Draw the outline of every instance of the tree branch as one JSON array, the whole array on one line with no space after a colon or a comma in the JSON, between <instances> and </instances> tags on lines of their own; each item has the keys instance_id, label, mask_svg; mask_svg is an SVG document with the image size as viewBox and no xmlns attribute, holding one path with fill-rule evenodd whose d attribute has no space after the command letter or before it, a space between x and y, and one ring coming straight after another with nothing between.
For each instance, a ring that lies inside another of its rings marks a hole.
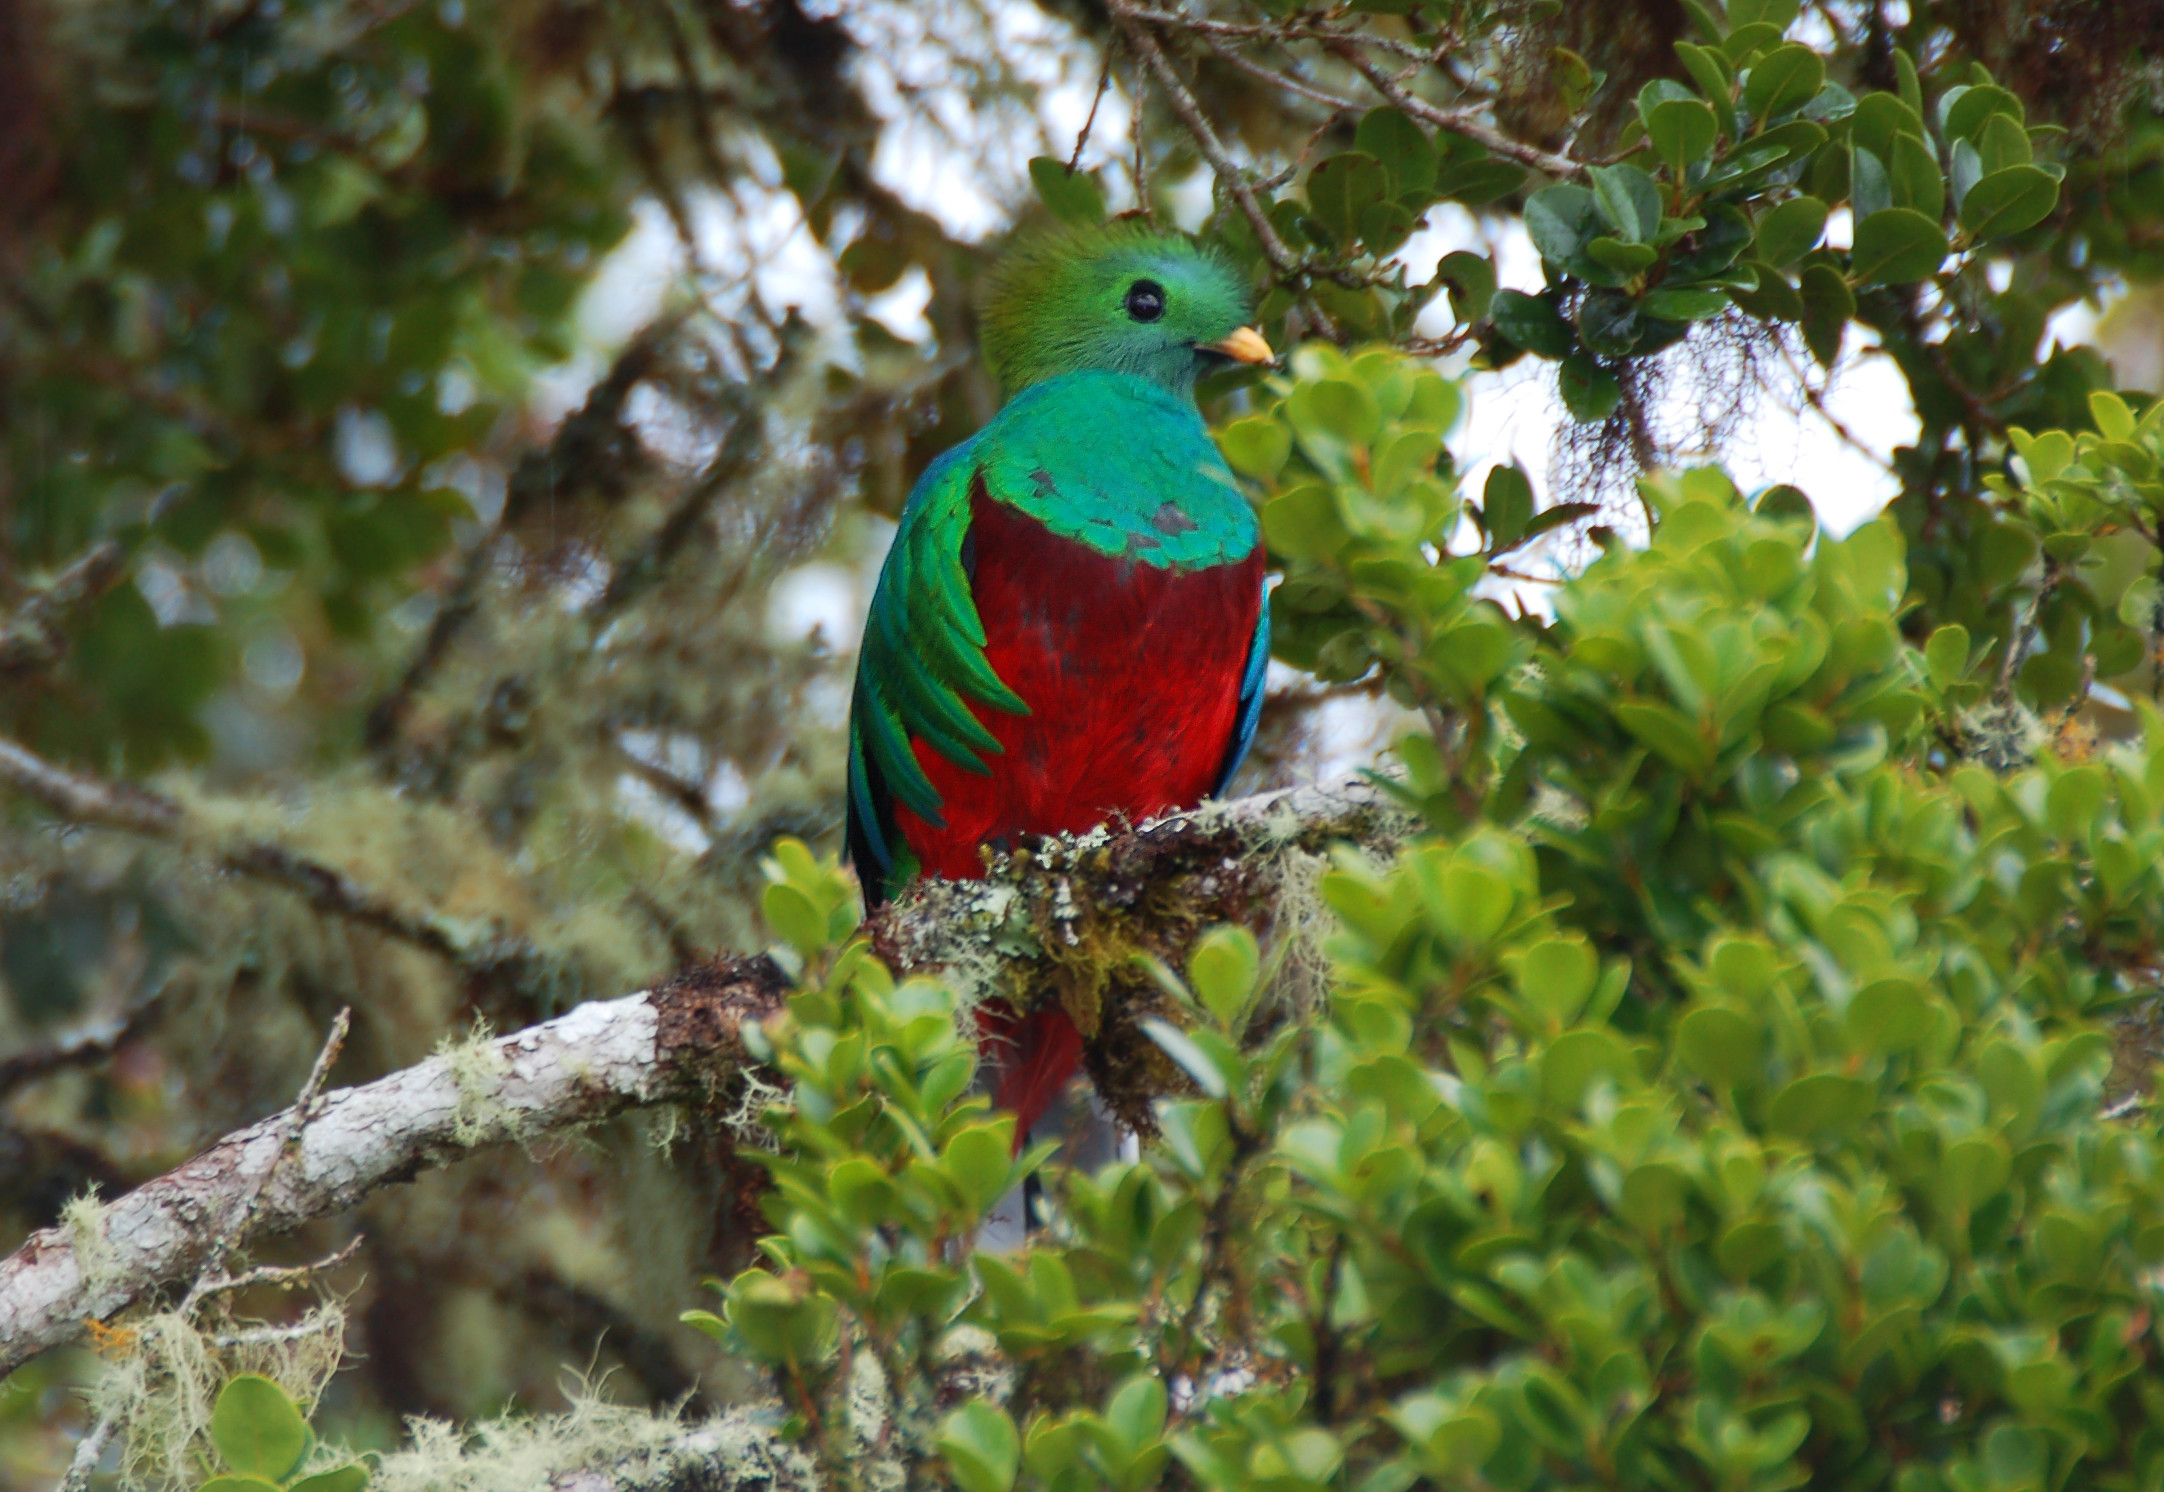
<instances>
[{"instance_id":1,"label":"tree branch","mask_svg":"<svg viewBox=\"0 0 2164 1492\"><path fill-rule=\"evenodd\" d=\"M39 588L0 627L0 675L22 674L46 667L64 657L69 643L59 624L69 612L105 593L125 572L128 549L119 539L107 539L89 548Z\"/></svg>"},{"instance_id":2,"label":"tree branch","mask_svg":"<svg viewBox=\"0 0 2164 1492\"><path fill-rule=\"evenodd\" d=\"M1277 233L1240 166L1231 157L1194 97L1133 8L1114 0L1109 10L1115 22L1164 90L1168 101L1218 178L1247 219L1264 254L1281 275L1297 275L1303 262Z\"/></svg>"},{"instance_id":3,"label":"tree branch","mask_svg":"<svg viewBox=\"0 0 2164 1492\"><path fill-rule=\"evenodd\" d=\"M64 818L155 838L200 844L226 870L293 891L312 907L435 953L469 975L506 979L520 986L545 982L549 957L520 939L506 936L488 925L406 905L354 880L343 870L267 839L234 838L198 821L182 802L132 784L103 779L49 762L15 742L0 737L0 782L38 801Z\"/></svg>"},{"instance_id":4,"label":"tree branch","mask_svg":"<svg viewBox=\"0 0 2164 1492\"><path fill-rule=\"evenodd\" d=\"M0 1265L0 1376L47 1346L72 1339L86 1319L106 1318L166 1284L195 1277L214 1251L235 1199L260 1186L262 1195L235 1246L347 1209L375 1190L500 1143L592 1123L637 1106L705 1099L748 1065L740 1028L779 1010L788 985L778 968L761 956L697 970L647 993L579 1006L563 1017L509 1036L463 1045L373 1083L324 1095L305 1124L290 1109L236 1132L176 1169L67 1226L39 1231Z\"/></svg>"},{"instance_id":5,"label":"tree branch","mask_svg":"<svg viewBox=\"0 0 2164 1492\"><path fill-rule=\"evenodd\" d=\"M1478 118L1481 108L1452 110L1439 107L1409 92L1395 77L1347 44L1332 44L1335 51L1392 104L1414 118L1477 143L1493 153L1563 181L1584 178L1586 165L1509 136Z\"/></svg>"},{"instance_id":6,"label":"tree branch","mask_svg":"<svg viewBox=\"0 0 2164 1492\"><path fill-rule=\"evenodd\" d=\"M198 1276L242 1197L261 1192L230 1247L347 1209L375 1190L497 1144L596 1122L637 1106L714 1100L756 1066L742 1044L741 1028L780 1010L790 982L762 955L701 966L650 992L579 1006L563 1017L502 1038L470 1042L374 1083L318 1097L311 1116L290 1109L229 1136L172 1172L63 1227L38 1232L0 1266L0 1373L166 1285ZM924 883L882 909L867 930L884 958L901 971L949 967L963 980L995 978L1006 996L1028 1002L1077 994L1076 948L1089 948L1106 997L1091 1040L1090 1068L1105 1099L1146 1127L1149 1103L1165 1080L1119 1064L1117 1049L1140 1019L1116 998L1136 954L1153 953L1175 962L1202 927L1234 920L1266 930L1276 922L1289 857L1346 840L1382 847L1404 836L1413 822L1377 784L1356 780L1209 804L1131 829L1040 839L992 862L983 881ZM114 812L154 812L122 801Z\"/></svg>"}]
</instances>

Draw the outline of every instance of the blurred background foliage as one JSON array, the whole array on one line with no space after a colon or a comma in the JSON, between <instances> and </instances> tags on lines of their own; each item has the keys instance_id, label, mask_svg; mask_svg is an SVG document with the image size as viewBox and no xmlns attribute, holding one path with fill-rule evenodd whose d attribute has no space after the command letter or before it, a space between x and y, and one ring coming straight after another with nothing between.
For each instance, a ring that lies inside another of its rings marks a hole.
<instances>
[{"instance_id":1,"label":"blurred background foliage","mask_svg":"<svg viewBox=\"0 0 2164 1492\"><path fill-rule=\"evenodd\" d=\"M168 834L135 836L10 796L0 856L0 1233L11 1243L85 1188L125 1189L289 1098L339 1006L357 1019L336 1082L372 1078L482 1020L508 1027L651 980L704 951L757 946L758 857L779 833L836 843L846 679L862 593L915 474L995 407L973 353L974 288L1008 230L1140 207L1203 233L1251 266L1273 344L1394 342L1446 371L1389 471L1348 464L1417 394L1304 364L1307 393L1266 405L1235 377L1203 390L1236 467L1255 480L1281 570L1276 686L1247 789L1366 759L1409 719L1435 725L1440 777L1491 760L1482 732L1537 731L1480 705L1528 646L1461 605L1473 593L1543 609L1541 585L1648 531L1632 479L1822 410L1844 350L1875 349L1899 370L1918 423L1885 482L1909 567L1898 635L1920 648L1958 624L1977 661L1929 751L1999 767L2134 730L2164 636L2157 453L2131 434L2148 401L2098 402L2114 384L2155 388L2164 228L2164 5L1647 1L1588 8L1536 0L1143 6L1087 0L0 0L0 737L95 784L152 786L177 807ZM564 1364L594 1364L628 1400L727 1399L734 1371L674 1319L699 1278L746 1262L759 1186L719 1122L687 1115L450 1170L369 1203L363 1253L344 1272L353 1368L332 1381L320 1423L357 1446L388 1443L401 1416L561 1403ZM1546 473L1496 467L1468 506L1442 435L1505 367L1552 363L1559 426ZM45 1484L64 1461L87 1355L55 1353L0 1384L0 1483ZM231 865L268 842L459 930L426 947ZM1445 521L1446 595L1378 567ZM1438 822L1523 800L1531 782L1433 796ZM1815 741L1808 703L1778 727ZM1424 662L1440 624L1469 630Z\"/></svg>"}]
</instances>

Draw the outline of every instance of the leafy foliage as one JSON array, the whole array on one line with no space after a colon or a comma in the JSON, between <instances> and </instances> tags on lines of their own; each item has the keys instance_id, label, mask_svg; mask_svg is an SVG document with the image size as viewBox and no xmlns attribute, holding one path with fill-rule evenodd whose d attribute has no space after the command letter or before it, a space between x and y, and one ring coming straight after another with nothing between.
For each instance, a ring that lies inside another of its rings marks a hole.
<instances>
[{"instance_id":1,"label":"leafy foliage","mask_svg":"<svg viewBox=\"0 0 2164 1492\"><path fill-rule=\"evenodd\" d=\"M204 1481L199 1492L258 1492L282 1488L287 1492L359 1492L369 1481L367 1468L355 1460L309 1470L316 1441L299 1409L273 1381L260 1375L242 1374L230 1379L220 1390L210 1418L209 1437L227 1470Z\"/></svg>"},{"instance_id":2,"label":"leafy foliage","mask_svg":"<svg viewBox=\"0 0 2164 1492\"><path fill-rule=\"evenodd\" d=\"M1658 522L1646 549L1616 546L1557 591L1553 621L1510 617L1467 591L1486 563L1439 547L1460 512L1437 442L1455 407L1449 385L1392 353L1304 351L1268 413L1226 427L1228 453L1281 491L1264 509L1294 585L1343 587L1321 655L1357 646L1448 725L1404 743L1404 794L1434 826L1387 866L1345 850L1321 887L1338 924L1328 1022L1252 1026L1258 949L1238 930L1203 941L1179 990L1184 1021L1152 1032L1193 1088L1158 1105L1158 1137L1141 1160L1057 1179L1054 1218L1020 1255L955 1250L1037 1155L1008 1163L1010 1131L965 1093L971 1056L938 985L893 982L858 942L821 959L772 1037L795 1104L777 1114L769 1266L738 1277L710 1329L787 1372L803 1433L840 1457L838 1375L853 1350L878 1361L904 1427L939 1393L935 1365L975 1334L997 1344L1012 1379L947 1414L929 1443L965 1488L1152 1486L1172 1461L1206 1488L1408 1487L1425 1477L1520 1489L1613 1479L1636 1485L1989 1487L2138 1485L2164 1465L2154 1400L2158 1263L2164 1262L2164 1136L2146 1103L2105 1112L2114 1015L2149 987L2150 930L2164 914L2164 761L2140 743L1997 775L1934 750L1973 682L1969 637L1951 625L1916 649L1895 625L1906 586L1897 526L1883 519L1835 540L1769 492L1751 506L1711 469L1648 483ZM2081 465L2095 482L2144 429L2107 405ZM1512 480L1491 483L1480 526L1498 544L1525 526ZM789 874L816 903L837 874L792 853ZM2058 459L2029 445L2032 480L2074 468L2073 440Z\"/></svg>"}]
</instances>

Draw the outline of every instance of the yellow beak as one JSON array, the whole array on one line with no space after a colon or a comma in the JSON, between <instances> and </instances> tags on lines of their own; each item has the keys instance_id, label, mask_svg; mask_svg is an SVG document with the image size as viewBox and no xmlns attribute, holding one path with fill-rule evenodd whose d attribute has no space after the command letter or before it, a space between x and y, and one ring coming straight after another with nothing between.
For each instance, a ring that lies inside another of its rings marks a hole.
<instances>
[{"instance_id":1,"label":"yellow beak","mask_svg":"<svg viewBox=\"0 0 2164 1492\"><path fill-rule=\"evenodd\" d=\"M1203 350L1220 354L1240 363L1251 364L1267 364L1276 361L1276 355L1260 332L1253 327L1241 327L1218 342L1204 345Z\"/></svg>"}]
</instances>

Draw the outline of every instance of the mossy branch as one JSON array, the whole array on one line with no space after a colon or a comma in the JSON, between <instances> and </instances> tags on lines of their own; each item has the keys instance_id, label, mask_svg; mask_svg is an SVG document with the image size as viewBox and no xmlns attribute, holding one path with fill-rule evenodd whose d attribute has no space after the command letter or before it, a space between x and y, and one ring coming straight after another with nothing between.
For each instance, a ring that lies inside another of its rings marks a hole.
<instances>
[{"instance_id":1,"label":"mossy branch","mask_svg":"<svg viewBox=\"0 0 2164 1492\"><path fill-rule=\"evenodd\" d=\"M561 1018L511 1035L463 1045L373 1083L323 1095L304 1124L290 1109L230 1135L180 1167L117 1200L71 1211L71 1227L39 1231L0 1265L0 1375L44 1348L72 1338L85 1320L107 1317L167 1284L195 1278L220 1242L234 1201L261 1189L245 1235L230 1238L234 1247L346 1209L377 1189L506 1141L596 1122L636 1106L705 1100L747 1064L739 1030L780 1008L788 982L769 960L752 957L701 969L644 994L582 1005Z\"/></svg>"},{"instance_id":2,"label":"mossy branch","mask_svg":"<svg viewBox=\"0 0 2164 1492\"><path fill-rule=\"evenodd\" d=\"M547 953L486 923L422 909L359 881L349 872L272 840L228 832L180 800L130 783L109 780L58 765L5 738L0 738L0 781L72 821L190 845L227 871L293 891L313 908L435 953L467 976L497 980L513 988L545 988L553 960Z\"/></svg>"},{"instance_id":3,"label":"mossy branch","mask_svg":"<svg viewBox=\"0 0 2164 1492\"><path fill-rule=\"evenodd\" d=\"M0 1373L166 1285L195 1278L219 1243L236 1197L259 1196L237 1247L353 1206L373 1191L493 1145L593 1123L636 1107L674 1102L727 1103L731 1084L752 1066L740 1030L780 1009L790 981L761 955L700 966L649 992L581 1005L563 1017L507 1036L469 1041L373 1083L321 1096L308 1116L288 1110L229 1136L172 1172L112 1202L73 1209L68 1227L38 1232L0 1266ZM1411 823L1379 786L1353 781L1218 802L1129 829L1038 840L993 862L983 882L929 882L884 909L868 932L898 970L947 969L962 985L1026 1002L1059 999L1082 1016L1092 1074L1106 1098L1138 1127L1148 1127L1148 1101L1176 1080L1134 1031L1160 998L1138 961L1152 954L1176 965L1199 930L1227 920L1297 933L1289 869L1334 841L1389 844ZM166 832L182 809L171 801L76 778L0 742L0 778L36 781L79 816Z\"/></svg>"}]
</instances>

